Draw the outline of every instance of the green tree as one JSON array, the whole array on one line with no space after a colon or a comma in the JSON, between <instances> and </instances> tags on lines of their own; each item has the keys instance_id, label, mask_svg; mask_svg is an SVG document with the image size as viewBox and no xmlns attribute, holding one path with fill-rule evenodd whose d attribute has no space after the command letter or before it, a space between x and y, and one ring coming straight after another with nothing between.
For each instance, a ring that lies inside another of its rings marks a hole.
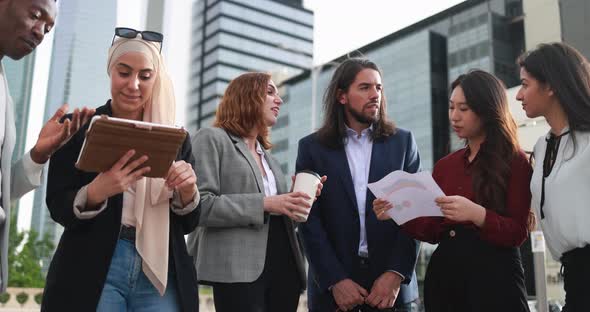
<instances>
[{"instance_id":1,"label":"green tree","mask_svg":"<svg viewBox=\"0 0 590 312\"><path fill-rule=\"evenodd\" d=\"M11 214L11 223L9 237L9 251L8 249L9 270L8 287L30 287L43 288L45 284L45 277L42 272L42 266L41 261L44 257L48 257L52 253L54 246L48 233L46 233L41 240L36 231L32 230L27 233L18 231L16 227L16 214ZM26 236L26 241L19 252L18 248L22 243Z\"/></svg>"}]
</instances>

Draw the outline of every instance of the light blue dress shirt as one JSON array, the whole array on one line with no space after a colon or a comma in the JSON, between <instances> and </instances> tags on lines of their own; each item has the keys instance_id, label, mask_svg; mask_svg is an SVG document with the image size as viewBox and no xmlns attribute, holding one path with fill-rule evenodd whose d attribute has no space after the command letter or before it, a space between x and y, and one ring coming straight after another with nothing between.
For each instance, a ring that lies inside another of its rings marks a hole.
<instances>
[{"instance_id":1,"label":"light blue dress shirt","mask_svg":"<svg viewBox=\"0 0 590 312\"><path fill-rule=\"evenodd\" d=\"M373 144L371 136L373 130L372 126L361 131L360 135L354 130L347 127L346 131L347 135L347 141L345 146L345 150L352 178L358 209L360 224L360 237L358 255L364 257L368 257L368 245L365 224L365 219L366 199L368 187L368 181Z\"/></svg>"}]
</instances>

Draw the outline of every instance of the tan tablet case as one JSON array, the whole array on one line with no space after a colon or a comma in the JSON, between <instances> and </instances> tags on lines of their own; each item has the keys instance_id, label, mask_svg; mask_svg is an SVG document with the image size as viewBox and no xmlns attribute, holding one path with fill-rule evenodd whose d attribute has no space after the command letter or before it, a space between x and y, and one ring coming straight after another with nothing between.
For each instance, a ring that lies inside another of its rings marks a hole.
<instances>
[{"instance_id":1,"label":"tan tablet case","mask_svg":"<svg viewBox=\"0 0 590 312\"><path fill-rule=\"evenodd\" d=\"M128 151L132 149L136 151L130 162L144 155L150 157L141 167L150 166L151 170L144 176L151 177L165 177L172 163L175 159L187 135L186 131L182 128L109 117L104 115L93 117L78 159L76 166L80 170L92 172L102 172L107 171Z\"/></svg>"}]
</instances>

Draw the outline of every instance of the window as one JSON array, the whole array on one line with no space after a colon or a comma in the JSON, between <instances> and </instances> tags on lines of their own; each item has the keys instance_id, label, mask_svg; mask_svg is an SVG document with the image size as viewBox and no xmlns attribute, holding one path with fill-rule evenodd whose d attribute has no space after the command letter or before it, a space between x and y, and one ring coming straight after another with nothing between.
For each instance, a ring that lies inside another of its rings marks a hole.
<instances>
[{"instance_id":1,"label":"window","mask_svg":"<svg viewBox=\"0 0 590 312\"><path fill-rule=\"evenodd\" d=\"M278 118L276 123L273 128L275 130L285 127L287 127L289 124L289 120L288 115L285 115Z\"/></svg>"},{"instance_id":2,"label":"window","mask_svg":"<svg viewBox=\"0 0 590 312\"><path fill-rule=\"evenodd\" d=\"M286 151L288 148L288 139L284 139L274 143L272 149L274 154L275 154L282 151Z\"/></svg>"}]
</instances>

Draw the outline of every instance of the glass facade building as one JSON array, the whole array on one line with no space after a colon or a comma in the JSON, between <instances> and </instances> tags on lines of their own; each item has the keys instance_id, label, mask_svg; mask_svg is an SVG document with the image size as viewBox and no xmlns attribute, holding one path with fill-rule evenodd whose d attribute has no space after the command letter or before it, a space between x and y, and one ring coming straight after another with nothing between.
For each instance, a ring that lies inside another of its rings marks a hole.
<instances>
[{"instance_id":1,"label":"glass facade building","mask_svg":"<svg viewBox=\"0 0 590 312\"><path fill-rule=\"evenodd\" d=\"M590 13L590 2L586 0L522 0L525 18L526 46L527 50L534 49L539 43L554 42L563 42L572 45L588 58L590 58L590 33L587 32Z\"/></svg>"},{"instance_id":2,"label":"glass facade building","mask_svg":"<svg viewBox=\"0 0 590 312\"><path fill-rule=\"evenodd\" d=\"M262 71L271 73L275 78L291 77L301 73L311 67L313 51L313 13L303 8L301 0L197 0L193 6L193 16L191 58L191 71L189 79L189 101L187 107L187 128L192 131L202 127L211 125L220 98L230 80L247 71Z\"/></svg>"},{"instance_id":3,"label":"glass facade building","mask_svg":"<svg viewBox=\"0 0 590 312\"><path fill-rule=\"evenodd\" d=\"M466 1L358 49L347 55L361 55L375 62L382 69L384 89L387 100L387 114L398 126L413 131L420 151L423 169L431 170L436 161L463 144L459 140L451 138L448 120L448 86L453 79L473 68L479 68L496 74L509 87L519 83L515 59L524 48L524 39L522 17L522 3L518 0ZM286 105L282 106L280 119L273 129L272 136L274 146L272 151L289 175L294 172L298 140L319 128L322 122L322 97L333 72L334 65L347 56L343 57L305 72L284 82L282 88Z\"/></svg>"},{"instance_id":4,"label":"glass facade building","mask_svg":"<svg viewBox=\"0 0 590 312\"><path fill-rule=\"evenodd\" d=\"M587 31L588 27L590 12L590 3L586 0L559 0L559 5L561 20L562 38L563 42L570 44L577 48L585 57L590 59L590 33Z\"/></svg>"}]
</instances>

